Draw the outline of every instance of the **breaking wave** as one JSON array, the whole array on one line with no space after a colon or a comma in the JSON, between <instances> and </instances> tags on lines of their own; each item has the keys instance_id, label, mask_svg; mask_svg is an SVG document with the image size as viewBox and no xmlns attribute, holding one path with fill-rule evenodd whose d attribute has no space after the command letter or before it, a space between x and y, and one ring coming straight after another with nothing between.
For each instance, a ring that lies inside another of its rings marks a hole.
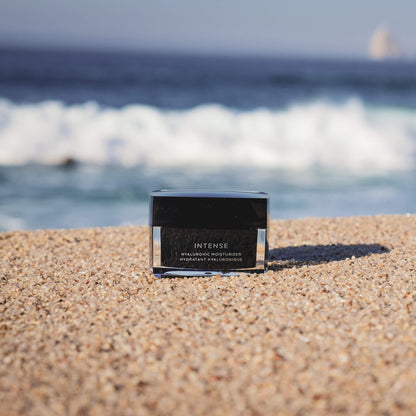
<instances>
[{"instance_id":1,"label":"breaking wave","mask_svg":"<svg viewBox=\"0 0 416 416\"><path fill-rule=\"evenodd\" d=\"M49 101L33 104L16 104L7 100L0 100L0 165L57 164L69 159L85 163L105 165L112 164L127 166L139 165L161 167L260 167L274 169L306 170L313 168L345 170L351 172L380 172L415 169L416 131L416 109L368 108L359 100L352 100L338 104L320 101L295 105L282 109L260 108L248 111L237 110L218 105L204 105L186 110L164 110L144 105L131 105L120 108L107 108L91 102L80 105L66 105L60 102Z\"/></svg>"}]
</instances>

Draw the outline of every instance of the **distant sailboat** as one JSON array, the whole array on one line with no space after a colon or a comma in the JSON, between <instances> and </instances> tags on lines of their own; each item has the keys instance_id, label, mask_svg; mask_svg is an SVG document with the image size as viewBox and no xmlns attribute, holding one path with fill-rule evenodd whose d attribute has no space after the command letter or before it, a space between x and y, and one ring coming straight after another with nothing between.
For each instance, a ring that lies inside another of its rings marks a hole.
<instances>
[{"instance_id":1,"label":"distant sailboat","mask_svg":"<svg viewBox=\"0 0 416 416\"><path fill-rule=\"evenodd\" d=\"M397 58L401 56L401 49L398 43L391 34L386 28L378 28L373 34L370 43L369 54L372 59L388 59Z\"/></svg>"}]
</instances>

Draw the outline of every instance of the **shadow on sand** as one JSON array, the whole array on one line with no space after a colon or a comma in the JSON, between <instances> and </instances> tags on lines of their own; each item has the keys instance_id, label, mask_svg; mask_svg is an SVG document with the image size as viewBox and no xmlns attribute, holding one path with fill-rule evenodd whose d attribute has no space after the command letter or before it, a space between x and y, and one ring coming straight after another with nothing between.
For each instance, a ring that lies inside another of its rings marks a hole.
<instances>
[{"instance_id":1,"label":"shadow on sand","mask_svg":"<svg viewBox=\"0 0 416 416\"><path fill-rule=\"evenodd\" d=\"M336 261L341 261L353 257L357 258L367 256L373 254L380 254L389 252L389 249L379 244L333 244L331 245L312 245L292 246L274 249L270 250L270 256L269 269L274 270L280 270L285 268L298 267L305 265L314 265Z\"/></svg>"}]
</instances>

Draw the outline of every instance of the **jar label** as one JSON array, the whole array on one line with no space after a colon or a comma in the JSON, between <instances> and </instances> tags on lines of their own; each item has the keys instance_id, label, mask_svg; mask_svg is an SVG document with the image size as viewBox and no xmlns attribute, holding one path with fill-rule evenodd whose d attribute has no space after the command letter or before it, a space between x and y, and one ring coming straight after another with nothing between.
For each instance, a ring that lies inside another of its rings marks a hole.
<instances>
[{"instance_id":1,"label":"jar label","mask_svg":"<svg viewBox=\"0 0 416 416\"><path fill-rule=\"evenodd\" d=\"M162 227L161 232L161 258L162 266L180 268L185 268L207 270L226 270L252 268L256 266L257 233L257 229L244 229L240 230L236 229L228 230L171 228Z\"/></svg>"}]
</instances>

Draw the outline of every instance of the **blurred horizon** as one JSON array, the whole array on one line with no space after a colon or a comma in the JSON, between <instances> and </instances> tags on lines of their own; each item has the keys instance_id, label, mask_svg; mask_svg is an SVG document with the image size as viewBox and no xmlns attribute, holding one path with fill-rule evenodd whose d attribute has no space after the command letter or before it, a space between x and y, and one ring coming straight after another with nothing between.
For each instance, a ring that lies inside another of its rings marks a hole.
<instances>
[{"instance_id":1,"label":"blurred horizon","mask_svg":"<svg viewBox=\"0 0 416 416\"><path fill-rule=\"evenodd\" d=\"M181 49L163 49L141 48L135 49L131 47L113 47L76 45L46 45L39 43L2 43L0 39L0 51L45 52L58 53L111 54L148 55L154 55L184 57L189 57L228 58L232 59L247 58L271 60L278 59L306 60L363 61L372 59L367 53L361 54L314 53L302 52L274 52L238 51L234 52L217 50ZM397 58L399 60L412 60L416 59L416 53L415 55Z\"/></svg>"},{"instance_id":2,"label":"blurred horizon","mask_svg":"<svg viewBox=\"0 0 416 416\"><path fill-rule=\"evenodd\" d=\"M328 0L318 0L311 5L306 6L298 0L291 2L261 0L255 3L248 0L230 0L223 2L216 0L201 5L190 0L141 2L121 0L115 4L108 0L69 1L65 0L57 3L52 0L45 0L41 3L28 0L4 0L0 6L0 46L14 48L94 50L188 54L255 56L343 57L360 58L368 56L371 37L378 28L382 27L390 33L400 46L404 57L416 57L416 30L413 20L416 10L416 5L410 0L399 0L393 3L386 0L361 2L357 0L336 4Z\"/></svg>"},{"instance_id":3,"label":"blurred horizon","mask_svg":"<svg viewBox=\"0 0 416 416\"><path fill-rule=\"evenodd\" d=\"M111 46L96 44L91 45L85 44L78 44L74 45L69 43L52 44L34 41L18 42L5 42L0 38L0 51L28 51L39 52L43 51L50 52L67 53L65 52L92 53L127 54L144 55L169 55L189 57L203 57L236 58L275 59L324 60L356 61L369 60L383 61L384 60L405 60L412 61L416 60L416 43L415 50L410 53L406 51L395 57L387 57L379 59L374 59L370 54L371 32L365 44L365 49L357 53L341 51L318 51L296 50L282 50L270 51L254 50L250 49L246 50L237 50L201 48L165 47L161 46L155 47L135 47L128 45ZM373 35L378 28L375 27Z\"/></svg>"}]
</instances>

